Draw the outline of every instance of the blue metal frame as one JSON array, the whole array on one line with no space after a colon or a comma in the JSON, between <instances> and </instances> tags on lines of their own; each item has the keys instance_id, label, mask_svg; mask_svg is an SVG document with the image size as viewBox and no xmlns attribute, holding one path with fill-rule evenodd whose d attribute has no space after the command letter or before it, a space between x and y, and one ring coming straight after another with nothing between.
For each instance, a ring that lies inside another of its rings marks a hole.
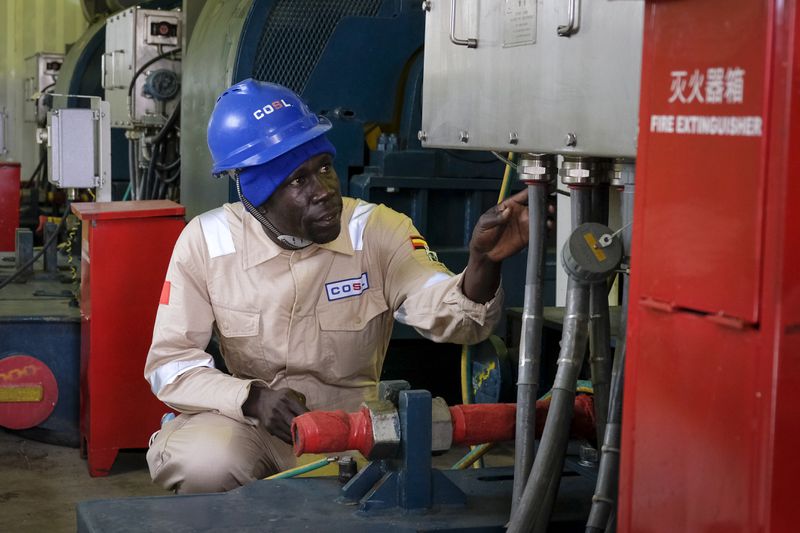
<instances>
[{"instance_id":1,"label":"blue metal frame","mask_svg":"<svg viewBox=\"0 0 800 533\"><path fill-rule=\"evenodd\" d=\"M462 506L466 504L466 497L463 491L440 471L432 468L431 462L432 444L432 403L430 391L421 390L408 391L404 390L399 392L399 412L401 427L400 457L396 460L385 460L371 462L342 488L340 502L359 502L359 510L366 514L398 507L406 511L422 511L441 505L451 505Z\"/></svg>"}]
</instances>

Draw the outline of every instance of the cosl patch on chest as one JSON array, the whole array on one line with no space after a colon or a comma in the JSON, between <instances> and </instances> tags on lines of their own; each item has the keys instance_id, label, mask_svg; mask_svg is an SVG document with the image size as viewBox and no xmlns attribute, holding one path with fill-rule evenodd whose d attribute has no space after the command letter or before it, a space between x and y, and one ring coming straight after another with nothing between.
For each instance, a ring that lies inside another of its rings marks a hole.
<instances>
[{"instance_id":1,"label":"cosl patch on chest","mask_svg":"<svg viewBox=\"0 0 800 533\"><path fill-rule=\"evenodd\" d=\"M362 294L365 290L369 288L368 276L365 271L360 277L330 282L325 284L328 301L332 301Z\"/></svg>"}]
</instances>

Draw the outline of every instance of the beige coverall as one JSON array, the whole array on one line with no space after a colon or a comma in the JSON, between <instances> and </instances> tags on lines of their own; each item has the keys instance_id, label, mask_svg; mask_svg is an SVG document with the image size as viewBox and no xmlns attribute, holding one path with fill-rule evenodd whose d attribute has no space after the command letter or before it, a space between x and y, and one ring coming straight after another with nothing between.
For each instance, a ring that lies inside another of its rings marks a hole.
<instances>
[{"instance_id":1,"label":"beige coverall","mask_svg":"<svg viewBox=\"0 0 800 533\"><path fill-rule=\"evenodd\" d=\"M175 245L156 319L153 340L144 373L157 397L181 414L154 436L147 457L154 483L183 492L207 492L228 490L296 464L290 446L269 434L253 418L243 416L241 408L253 385L279 389L289 387L305 395L309 409L355 411L365 399L374 399L394 320L412 326L429 340L472 344L486 338L498 321L502 307L502 290L488 304L476 304L462 295L460 275L453 275L431 253L408 217L386 207L344 197L341 234L332 242L295 251L282 249L270 240L258 222L236 202L195 217L186 227ZM215 368L212 357L204 351L216 327L229 375Z\"/></svg>"}]
</instances>

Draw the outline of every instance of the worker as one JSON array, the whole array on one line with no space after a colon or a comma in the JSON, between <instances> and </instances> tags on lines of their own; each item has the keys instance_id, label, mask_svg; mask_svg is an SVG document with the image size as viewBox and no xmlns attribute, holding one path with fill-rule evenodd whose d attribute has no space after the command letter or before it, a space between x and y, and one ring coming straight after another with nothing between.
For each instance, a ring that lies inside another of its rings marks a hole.
<instances>
[{"instance_id":1,"label":"worker","mask_svg":"<svg viewBox=\"0 0 800 533\"><path fill-rule=\"evenodd\" d=\"M327 119L316 116L296 94L282 86L248 79L229 88L218 98L207 128L214 175L231 177L240 200L191 219L177 241L166 276L144 374L158 398L180 414L153 436L147 458L153 482L180 493L225 491L296 465L291 448L290 426L294 417L310 409L355 411L363 401L374 399L394 320L413 327L426 338L439 342L476 343L488 337L502 312L501 261L527 246L528 224L525 192L512 197L481 215L471 239L467 269L455 276L441 263L408 217L389 208L342 196L333 163L336 151L324 134L332 127ZM225 372L206 350L214 331L218 336Z\"/></svg>"}]
</instances>

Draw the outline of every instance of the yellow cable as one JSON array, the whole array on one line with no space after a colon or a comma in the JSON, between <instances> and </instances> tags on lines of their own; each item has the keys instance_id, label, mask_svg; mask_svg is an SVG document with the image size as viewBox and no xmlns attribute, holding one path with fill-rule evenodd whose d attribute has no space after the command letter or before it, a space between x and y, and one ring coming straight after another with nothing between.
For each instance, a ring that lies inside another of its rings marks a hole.
<instances>
[{"instance_id":1,"label":"yellow cable","mask_svg":"<svg viewBox=\"0 0 800 533\"><path fill-rule=\"evenodd\" d=\"M472 384L469 375L469 368L471 364L471 359L468 345L462 345L461 360L461 378L462 404L472 404ZM512 168L511 164L507 163L505 168L500 190L497 203L501 203L505 198L508 192L511 173ZM482 459L472 465L476 468L482 467ZM509 152L507 158L509 162L513 162L513 152Z\"/></svg>"},{"instance_id":2,"label":"yellow cable","mask_svg":"<svg viewBox=\"0 0 800 533\"><path fill-rule=\"evenodd\" d=\"M500 191L497 203L501 203L505 199L507 195L509 186L511 171L511 164L506 164ZM509 152L507 158L509 162L513 162L513 152Z\"/></svg>"}]
</instances>

